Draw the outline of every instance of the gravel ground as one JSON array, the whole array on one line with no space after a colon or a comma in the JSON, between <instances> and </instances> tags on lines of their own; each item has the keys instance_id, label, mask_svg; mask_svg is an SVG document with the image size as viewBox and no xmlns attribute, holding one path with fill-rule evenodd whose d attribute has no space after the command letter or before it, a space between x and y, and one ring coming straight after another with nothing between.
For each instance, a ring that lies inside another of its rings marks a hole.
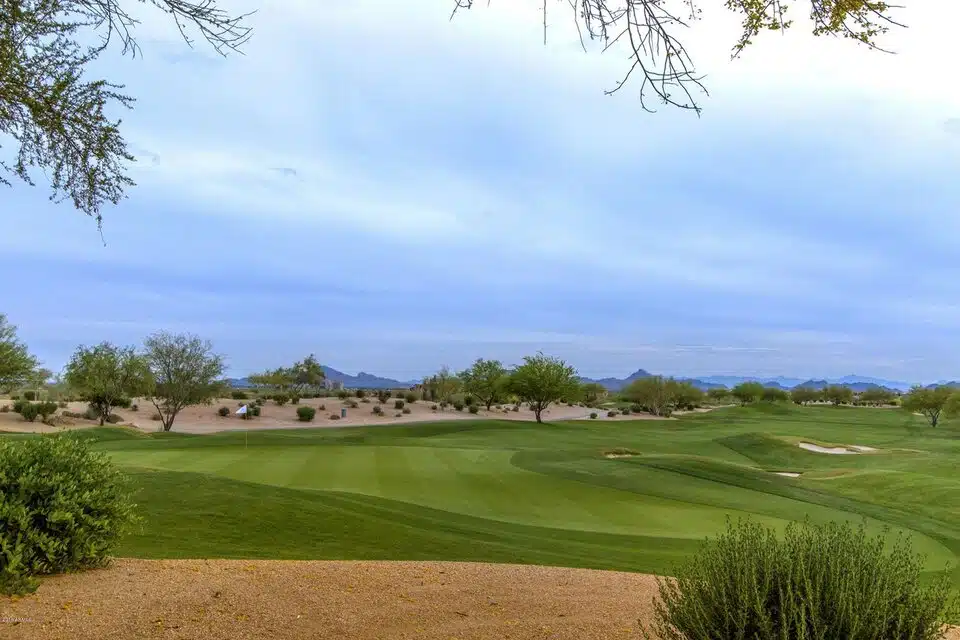
<instances>
[{"instance_id":1,"label":"gravel ground","mask_svg":"<svg viewBox=\"0 0 960 640\"><path fill-rule=\"evenodd\" d=\"M452 640L560 639L579 640L640 638L638 619L649 614L656 587L653 577L638 574L559 568L465 563L188 560L153 561L121 559L107 569L47 578L35 594L16 600L0 598L0 638L57 640L166 639L238 640L246 638L299 639L399 640L408 638Z\"/></svg>"},{"instance_id":2,"label":"gravel ground","mask_svg":"<svg viewBox=\"0 0 960 640\"><path fill-rule=\"evenodd\" d=\"M656 587L654 577L633 573L545 567L472 563L201 560L121 560L106 569L45 579L37 593L20 599L0 598L0 638L21 640L148 639L180 640L305 639L568 640L640 639L639 619L649 620ZM947 640L960 640L960 630L954 629Z\"/></svg>"}]
</instances>

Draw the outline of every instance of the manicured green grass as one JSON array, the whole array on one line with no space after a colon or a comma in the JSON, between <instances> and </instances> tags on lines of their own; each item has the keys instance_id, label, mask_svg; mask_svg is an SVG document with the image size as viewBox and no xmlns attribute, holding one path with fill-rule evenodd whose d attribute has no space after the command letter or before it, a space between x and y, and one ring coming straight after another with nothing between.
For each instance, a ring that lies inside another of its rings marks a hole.
<instances>
[{"instance_id":1,"label":"manicured green grass","mask_svg":"<svg viewBox=\"0 0 960 640\"><path fill-rule=\"evenodd\" d=\"M120 554L147 557L215 557L468 560L531 563L664 572L696 548L703 537L720 531L727 517L748 517L779 527L794 519L867 521L868 528L909 534L932 572L960 558L960 429L949 423L935 429L898 410L819 407L765 406L723 409L670 421L591 421L540 425L520 422L471 421L357 428L238 432L206 436L144 435L116 428L93 429L83 434L130 471L140 489L138 501L145 520L143 531L127 539ZM803 451L800 442L875 446L876 453L838 456ZM626 447L642 454L633 458L607 459L603 452ZM797 479L774 475L774 471L801 472Z\"/></svg>"}]
</instances>

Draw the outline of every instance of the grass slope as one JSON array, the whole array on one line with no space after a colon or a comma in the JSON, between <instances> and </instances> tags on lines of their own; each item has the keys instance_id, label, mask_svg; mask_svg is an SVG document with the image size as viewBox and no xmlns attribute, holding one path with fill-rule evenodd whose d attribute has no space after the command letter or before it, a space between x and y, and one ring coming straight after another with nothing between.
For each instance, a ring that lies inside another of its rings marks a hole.
<instances>
[{"instance_id":1,"label":"grass slope","mask_svg":"<svg viewBox=\"0 0 960 640\"><path fill-rule=\"evenodd\" d=\"M955 472L960 449L960 430L949 424L933 430L918 419L899 411L851 408L768 406L726 409L673 421L597 422L549 424L479 421L357 428L240 432L204 436L144 435L117 428L93 429L83 434L132 472L139 487L144 530L127 540L121 554L143 557L213 557L477 560L664 572L697 547L700 539L717 531L727 517L750 517L781 527L791 519L867 520L869 528L909 534L933 571L960 558L960 481ZM804 439L818 443L867 445L880 450L869 455L832 456L804 451L795 445ZM638 457L610 460L602 453L621 446L641 453ZM803 472L799 480L777 476L772 471ZM952 574L960 586L960 569Z\"/></svg>"}]
</instances>

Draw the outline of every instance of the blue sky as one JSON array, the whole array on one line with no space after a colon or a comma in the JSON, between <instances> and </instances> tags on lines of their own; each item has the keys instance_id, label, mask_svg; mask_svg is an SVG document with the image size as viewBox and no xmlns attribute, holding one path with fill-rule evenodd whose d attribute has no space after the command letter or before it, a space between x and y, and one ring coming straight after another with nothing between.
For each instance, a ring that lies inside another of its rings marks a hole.
<instances>
[{"instance_id":1,"label":"blue sky","mask_svg":"<svg viewBox=\"0 0 960 640\"><path fill-rule=\"evenodd\" d=\"M448 21L449 8L432 0L396 3L354 0L343 9L305 0L261 5L245 55L219 59L201 45L192 52L157 15L140 30L143 58L105 57L97 68L139 99L122 126L138 160L128 201L105 211L104 246L91 220L23 184L7 190L0 264L8 275L2 308L38 357L57 370L80 342L138 343L155 329L190 331L211 339L237 375L290 362L312 352L335 369L408 379L448 366L460 368L481 355L513 362L537 350L563 357L589 376L624 375L640 367L665 374L836 376L852 373L921 381L960 377L960 260L957 249L960 227L960 93L943 52L960 9L911 7L900 15L911 26L884 39L897 56L809 36L801 19L789 35L765 34L736 62L728 54L738 32L736 20L715 8L683 35L711 92L701 117L666 108L652 115L640 110L635 86L605 97L626 66L622 54L580 51L560 3L552 15L549 44L543 47L538 1L494 2Z\"/></svg>"}]
</instances>

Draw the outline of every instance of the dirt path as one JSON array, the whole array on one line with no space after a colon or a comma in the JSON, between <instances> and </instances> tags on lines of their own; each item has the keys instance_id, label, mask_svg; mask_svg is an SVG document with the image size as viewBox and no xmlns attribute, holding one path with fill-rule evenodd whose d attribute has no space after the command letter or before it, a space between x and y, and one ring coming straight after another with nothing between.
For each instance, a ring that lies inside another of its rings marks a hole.
<instances>
[{"instance_id":1,"label":"dirt path","mask_svg":"<svg viewBox=\"0 0 960 640\"><path fill-rule=\"evenodd\" d=\"M0 599L0 638L31 640L189 639L238 640L246 638L299 639L398 640L408 638L444 640L564 639L575 640L640 638L637 619L648 615L655 588L654 578L639 574L544 567L457 563L187 560L118 560L108 569L45 579L37 593L18 600Z\"/></svg>"}]
</instances>

